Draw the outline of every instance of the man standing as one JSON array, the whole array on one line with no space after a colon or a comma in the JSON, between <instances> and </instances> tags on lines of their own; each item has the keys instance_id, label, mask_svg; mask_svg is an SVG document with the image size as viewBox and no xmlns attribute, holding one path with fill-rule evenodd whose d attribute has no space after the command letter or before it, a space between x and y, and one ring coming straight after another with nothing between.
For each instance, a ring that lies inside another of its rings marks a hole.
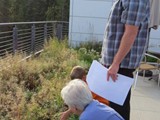
<instances>
[{"instance_id":1,"label":"man standing","mask_svg":"<svg viewBox=\"0 0 160 120\"><path fill-rule=\"evenodd\" d=\"M108 22L106 27L103 44L102 49L102 56L101 63L109 68L107 75L107 81L111 77L113 81L115 81L116 83L117 77L117 73L119 73L129 77L133 77L133 72L139 65L142 59L148 43L148 32L149 14L150 12L149 5L150 7L149 0L116 0L116 1L113 5ZM113 108L126 120L129 120L130 116L130 96L131 92L130 90L123 106L120 106L111 102L110 105Z\"/></svg>"}]
</instances>

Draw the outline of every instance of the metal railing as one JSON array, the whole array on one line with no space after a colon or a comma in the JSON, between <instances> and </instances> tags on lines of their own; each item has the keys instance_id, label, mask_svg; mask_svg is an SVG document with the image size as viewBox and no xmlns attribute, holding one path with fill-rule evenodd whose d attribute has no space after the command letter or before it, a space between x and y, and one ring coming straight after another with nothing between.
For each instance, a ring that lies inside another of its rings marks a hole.
<instances>
[{"instance_id":1,"label":"metal railing","mask_svg":"<svg viewBox=\"0 0 160 120\"><path fill-rule=\"evenodd\" d=\"M64 21L40 21L38 22L23 22L5 23L0 23L0 55L1 57L5 55L6 53L13 54L17 51L21 51L24 52L29 55L37 52L42 50L43 48L44 42L50 38L51 37L56 37L61 40L62 39L66 36L68 36L68 27L69 23Z\"/></svg>"}]
</instances>

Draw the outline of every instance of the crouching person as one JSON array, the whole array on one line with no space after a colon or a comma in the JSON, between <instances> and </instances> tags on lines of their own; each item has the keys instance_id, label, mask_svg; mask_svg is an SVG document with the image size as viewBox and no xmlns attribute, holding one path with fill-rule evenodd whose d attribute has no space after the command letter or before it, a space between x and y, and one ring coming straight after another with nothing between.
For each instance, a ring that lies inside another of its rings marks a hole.
<instances>
[{"instance_id":1,"label":"crouching person","mask_svg":"<svg viewBox=\"0 0 160 120\"><path fill-rule=\"evenodd\" d=\"M79 119L80 120L124 120L117 112L108 106L104 105L104 104L97 101L92 98L92 95L86 83L79 79L76 79L71 81L62 89L61 94L61 95L65 103L66 104L67 104L70 110L75 114L80 116Z\"/></svg>"}]
</instances>

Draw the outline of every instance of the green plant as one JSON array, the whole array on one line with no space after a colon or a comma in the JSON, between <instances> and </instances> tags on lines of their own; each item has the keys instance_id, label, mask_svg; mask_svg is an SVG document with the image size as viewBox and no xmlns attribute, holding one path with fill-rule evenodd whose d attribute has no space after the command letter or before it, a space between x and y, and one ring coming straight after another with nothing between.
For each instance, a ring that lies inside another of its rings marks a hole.
<instances>
[{"instance_id":1,"label":"green plant","mask_svg":"<svg viewBox=\"0 0 160 120\"><path fill-rule=\"evenodd\" d=\"M91 64L93 60L98 60L100 58L100 54L96 51L94 49L88 50L85 48L80 48L78 51L78 59L82 61L86 61L84 62L88 63L89 67L90 65Z\"/></svg>"},{"instance_id":2,"label":"green plant","mask_svg":"<svg viewBox=\"0 0 160 120\"><path fill-rule=\"evenodd\" d=\"M84 48L86 48L88 50L92 50L93 48L96 52L100 53L102 49L102 43L100 40L99 42L95 41L90 41L92 42L88 41L90 42L85 42L80 44L80 46L75 49Z\"/></svg>"},{"instance_id":3,"label":"green plant","mask_svg":"<svg viewBox=\"0 0 160 120\"><path fill-rule=\"evenodd\" d=\"M147 56L146 61L149 62L157 62L157 59L156 59L152 57Z\"/></svg>"},{"instance_id":4,"label":"green plant","mask_svg":"<svg viewBox=\"0 0 160 120\"><path fill-rule=\"evenodd\" d=\"M8 119L17 120L58 120L61 112L65 109L63 101L61 97L60 92L63 86L70 80L69 75L72 68L76 65L80 65L88 69L93 59L99 59L99 53L93 49L79 48L78 50L69 48L67 41L59 41L55 39L51 39L45 46L44 51L40 55L35 58L32 58L22 61L25 55L23 54L7 55L5 59L0 59L0 64L1 68L0 77L0 119L5 120L10 120ZM78 120L78 117L74 115L70 117L70 120Z\"/></svg>"}]
</instances>

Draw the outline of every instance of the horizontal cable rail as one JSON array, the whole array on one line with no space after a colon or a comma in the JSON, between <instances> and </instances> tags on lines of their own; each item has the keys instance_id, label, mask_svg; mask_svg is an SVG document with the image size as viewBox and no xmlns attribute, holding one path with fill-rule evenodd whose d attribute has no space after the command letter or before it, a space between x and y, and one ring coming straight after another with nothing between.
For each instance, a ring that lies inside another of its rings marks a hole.
<instances>
[{"instance_id":1,"label":"horizontal cable rail","mask_svg":"<svg viewBox=\"0 0 160 120\"><path fill-rule=\"evenodd\" d=\"M25 52L28 56L32 54L39 53L39 51L42 51L44 44L47 39L48 41L50 37L56 37L60 40L63 39L68 36L68 31L69 23L65 21L40 21L36 22L20 22L4 23L0 23L0 57L3 57L6 53L13 54L17 51Z\"/></svg>"}]
</instances>

